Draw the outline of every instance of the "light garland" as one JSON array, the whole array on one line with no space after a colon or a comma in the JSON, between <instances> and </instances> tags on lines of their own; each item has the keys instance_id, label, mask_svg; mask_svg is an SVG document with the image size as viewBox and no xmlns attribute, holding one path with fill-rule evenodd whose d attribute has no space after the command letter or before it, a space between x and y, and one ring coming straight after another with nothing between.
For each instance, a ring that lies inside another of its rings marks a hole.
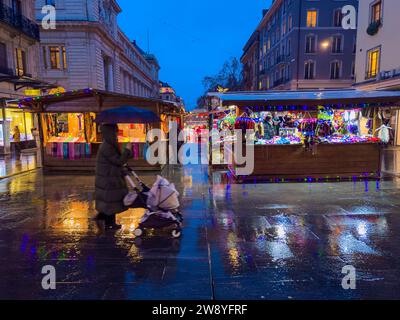
<instances>
[{"instance_id":1,"label":"light garland","mask_svg":"<svg viewBox=\"0 0 400 320\"><path fill-rule=\"evenodd\" d=\"M302 111L311 110L318 110L319 105L311 106L305 105L301 106L297 105L283 105L275 106L269 105L267 106L247 106L243 107L257 112L264 111L293 111L304 110ZM358 104L328 104L320 105L325 108L338 109L354 109L372 107L384 107L393 106L393 103L368 103L370 104L363 103Z\"/></svg>"},{"instance_id":2,"label":"light garland","mask_svg":"<svg viewBox=\"0 0 400 320\"><path fill-rule=\"evenodd\" d=\"M16 100L16 102L20 108L22 108L24 103L28 103L34 101L39 101L43 99L43 98L56 97L70 96L82 93L89 94L93 92L93 88L84 88L86 89L78 90L74 90L62 93L58 92L54 94L43 96L29 97L21 99Z\"/></svg>"}]
</instances>

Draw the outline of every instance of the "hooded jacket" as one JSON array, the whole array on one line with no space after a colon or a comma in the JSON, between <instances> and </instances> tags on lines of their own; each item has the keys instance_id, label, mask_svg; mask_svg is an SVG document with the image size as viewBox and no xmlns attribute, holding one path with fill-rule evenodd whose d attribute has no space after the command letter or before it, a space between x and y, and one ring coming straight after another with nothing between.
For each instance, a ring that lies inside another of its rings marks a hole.
<instances>
[{"instance_id":1,"label":"hooded jacket","mask_svg":"<svg viewBox=\"0 0 400 320\"><path fill-rule=\"evenodd\" d=\"M123 167L132 156L132 152L128 150L124 150L122 154L119 150L117 139L117 135L118 129L117 125L102 125L101 130L103 137L103 142L100 148L97 156L96 169L95 190L96 210L107 215L112 215L126 211L128 208L124 206L123 201L124 198L129 192L123 173Z\"/></svg>"}]
</instances>

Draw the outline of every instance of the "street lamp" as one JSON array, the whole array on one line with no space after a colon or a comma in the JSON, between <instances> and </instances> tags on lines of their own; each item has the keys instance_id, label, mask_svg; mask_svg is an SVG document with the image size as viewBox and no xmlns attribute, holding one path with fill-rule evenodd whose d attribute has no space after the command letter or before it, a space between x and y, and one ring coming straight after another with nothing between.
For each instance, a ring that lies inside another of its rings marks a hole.
<instances>
[{"instance_id":1,"label":"street lamp","mask_svg":"<svg viewBox=\"0 0 400 320\"><path fill-rule=\"evenodd\" d=\"M327 50L329 46L329 42L327 39L325 42L324 40L321 44L322 49L326 50L326 48Z\"/></svg>"}]
</instances>

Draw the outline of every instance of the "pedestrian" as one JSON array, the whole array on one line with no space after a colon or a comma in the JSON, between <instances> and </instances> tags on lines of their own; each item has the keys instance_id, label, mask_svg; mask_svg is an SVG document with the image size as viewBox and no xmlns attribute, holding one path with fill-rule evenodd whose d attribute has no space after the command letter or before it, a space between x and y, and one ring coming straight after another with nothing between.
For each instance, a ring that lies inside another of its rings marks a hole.
<instances>
[{"instance_id":1,"label":"pedestrian","mask_svg":"<svg viewBox=\"0 0 400 320\"><path fill-rule=\"evenodd\" d=\"M376 132L378 132L378 136L384 145L386 147L387 147L391 139L393 132L392 132L393 130L390 126L390 120L386 119L382 125L382 126L377 129Z\"/></svg>"},{"instance_id":2,"label":"pedestrian","mask_svg":"<svg viewBox=\"0 0 400 320\"><path fill-rule=\"evenodd\" d=\"M126 211L128 208L124 206L123 199L129 193L124 174L124 166L133 155L131 142L127 144L125 150L121 152L118 145L118 126L111 124L104 124L100 127L103 138L103 142L100 147L97 157L96 168L95 191L96 210L98 211L97 220L104 220L106 229L121 229L120 225L116 224L116 214Z\"/></svg>"},{"instance_id":3,"label":"pedestrian","mask_svg":"<svg viewBox=\"0 0 400 320\"><path fill-rule=\"evenodd\" d=\"M272 115L268 113L264 119L263 123L264 127L264 136L265 140L270 140L274 138L275 134L275 129L273 123Z\"/></svg>"},{"instance_id":4,"label":"pedestrian","mask_svg":"<svg viewBox=\"0 0 400 320\"><path fill-rule=\"evenodd\" d=\"M21 144L20 146L21 140L21 134L18 126L15 126L13 135L13 139L15 150L15 155L19 158L21 155Z\"/></svg>"}]
</instances>

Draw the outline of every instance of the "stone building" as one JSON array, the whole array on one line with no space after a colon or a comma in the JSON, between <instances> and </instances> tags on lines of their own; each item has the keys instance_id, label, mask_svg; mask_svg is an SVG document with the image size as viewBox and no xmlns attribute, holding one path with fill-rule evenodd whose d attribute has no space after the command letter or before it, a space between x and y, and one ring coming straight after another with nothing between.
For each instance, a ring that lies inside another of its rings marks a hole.
<instances>
[{"instance_id":1,"label":"stone building","mask_svg":"<svg viewBox=\"0 0 400 320\"><path fill-rule=\"evenodd\" d=\"M365 0L359 1L358 20L357 46L356 63L356 88L364 90L400 90L400 57L399 59L400 45L399 37L395 32L400 29L400 20L397 15L400 11L400 1L396 0ZM400 145L400 112L396 111L391 113L391 126L395 133L394 145Z\"/></svg>"},{"instance_id":2,"label":"stone building","mask_svg":"<svg viewBox=\"0 0 400 320\"><path fill-rule=\"evenodd\" d=\"M45 30L41 27L40 60L40 74L41 78L51 83L55 83L67 90L80 89L89 87L97 89L144 97L157 97L159 88L158 74L159 66L156 58L140 49L136 43L128 38L117 24L117 17L121 10L116 0L36 0L36 19L41 20L43 16L41 9L45 4L53 4L56 9L56 28Z\"/></svg>"},{"instance_id":3,"label":"stone building","mask_svg":"<svg viewBox=\"0 0 400 320\"><path fill-rule=\"evenodd\" d=\"M270 8L264 11L261 21L245 47L242 59L244 70L249 69L250 78L246 79L252 90L256 81L258 90L285 90L308 89L339 88L352 86L354 80L354 74L356 46L356 30L345 30L342 25L342 8L346 5L353 5L356 9L358 5L358 0L325 0L321 1L309 0L274 0Z\"/></svg>"}]
</instances>

